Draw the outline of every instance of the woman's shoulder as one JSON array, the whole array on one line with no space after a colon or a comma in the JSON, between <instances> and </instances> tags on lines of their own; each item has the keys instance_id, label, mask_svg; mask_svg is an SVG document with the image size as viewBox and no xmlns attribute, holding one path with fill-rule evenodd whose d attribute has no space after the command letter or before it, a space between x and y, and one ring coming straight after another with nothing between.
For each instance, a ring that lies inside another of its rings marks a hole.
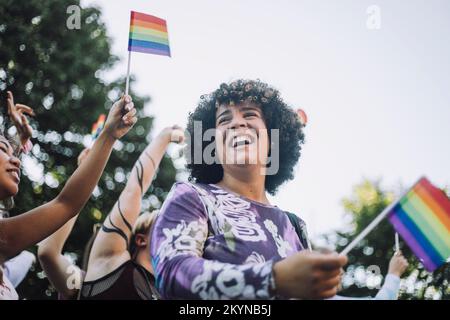
<instances>
[{"instance_id":1,"label":"woman's shoulder","mask_svg":"<svg viewBox=\"0 0 450 320\"><path fill-rule=\"evenodd\" d=\"M164 202L159 215L163 212L167 211L170 207L170 211L177 210L187 209L190 211L195 211L195 210L203 212L205 208L203 199L206 194L207 196L209 192L206 185L196 183L186 182L176 182L172 187Z\"/></svg>"},{"instance_id":2,"label":"woman's shoulder","mask_svg":"<svg viewBox=\"0 0 450 320\"><path fill-rule=\"evenodd\" d=\"M209 185L204 184L200 183L184 182L176 182L173 186L170 192L168 197L184 196L189 195L200 195L200 196L208 193L211 188Z\"/></svg>"}]
</instances>

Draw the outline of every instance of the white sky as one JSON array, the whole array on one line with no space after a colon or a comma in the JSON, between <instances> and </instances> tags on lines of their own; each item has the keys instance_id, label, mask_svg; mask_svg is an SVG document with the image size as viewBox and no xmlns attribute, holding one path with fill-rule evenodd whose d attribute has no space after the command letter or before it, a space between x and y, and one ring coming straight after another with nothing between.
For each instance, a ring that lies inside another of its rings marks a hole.
<instances>
[{"instance_id":1,"label":"white sky","mask_svg":"<svg viewBox=\"0 0 450 320\"><path fill-rule=\"evenodd\" d=\"M306 141L294 180L286 184L272 200L278 207L295 212L305 219L313 236L344 226L341 199L351 194L353 186L364 178L383 178L384 187L396 187L400 183L407 186L424 174L440 187L450 183L450 2L445 0L416 1L316 0L305 1L291 0L271 1L243 0L152 0L85 0L81 4L96 4L102 8L104 21L113 40L113 53L123 59L107 77L125 75L130 9L167 19L172 58L136 53L132 54L132 73L138 78L133 89L140 94L150 95L153 100L146 107L155 118L155 131L175 123L185 126L188 113L194 109L201 94L208 93L222 83L238 78L258 78L277 87L287 102L306 111L309 121L306 131ZM371 30L366 27L369 5L377 5L381 10L381 30Z\"/></svg>"}]
</instances>

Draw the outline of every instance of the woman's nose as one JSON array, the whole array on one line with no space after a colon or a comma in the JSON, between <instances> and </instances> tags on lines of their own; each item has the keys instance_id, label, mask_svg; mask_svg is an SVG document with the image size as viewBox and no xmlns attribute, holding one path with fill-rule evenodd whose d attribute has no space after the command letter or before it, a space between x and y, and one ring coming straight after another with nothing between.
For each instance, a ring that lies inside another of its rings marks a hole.
<instances>
[{"instance_id":1,"label":"woman's nose","mask_svg":"<svg viewBox=\"0 0 450 320\"><path fill-rule=\"evenodd\" d=\"M13 156L10 157L10 162L19 168L20 168L21 162L17 157Z\"/></svg>"},{"instance_id":2,"label":"woman's nose","mask_svg":"<svg viewBox=\"0 0 450 320\"><path fill-rule=\"evenodd\" d=\"M232 120L232 121L230 125L230 129L236 129L241 127L245 127L247 124L245 118L240 115L235 115Z\"/></svg>"}]
</instances>

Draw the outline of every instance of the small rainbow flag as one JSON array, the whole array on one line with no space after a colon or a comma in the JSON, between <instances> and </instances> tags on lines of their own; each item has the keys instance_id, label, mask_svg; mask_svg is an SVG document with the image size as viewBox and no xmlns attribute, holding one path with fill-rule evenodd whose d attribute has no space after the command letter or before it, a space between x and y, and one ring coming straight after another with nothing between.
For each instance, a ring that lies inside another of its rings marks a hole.
<instances>
[{"instance_id":1,"label":"small rainbow flag","mask_svg":"<svg viewBox=\"0 0 450 320\"><path fill-rule=\"evenodd\" d=\"M104 126L106 118L105 114L101 114L98 119L93 125L92 127L91 134L94 140L97 138Z\"/></svg>"},{"instance_id":2,"label":"small rainbow flag","mask_svg":"<svg viewBox=\"0 0 450 320\"><path fill-rule=\"evenodd\" d=\"M129 38L128 51L132 51L167 56L171 57L166 21L157 17L142 13L131 11L130 26Z\"/></svg>"},{"instance_id":3,"label":"small rainbow flag","mask_svg":"<svg viewBox=\"0 0 450 320\"><path fill-rule=\"evenodd\" d=\"M397 231L420 260L428 271L432 272L447 261L450 256L450 200L443 191L432 185L427 178L422 177L398 202L388 214L388 219Z\"/></svg>"}]
</instances>

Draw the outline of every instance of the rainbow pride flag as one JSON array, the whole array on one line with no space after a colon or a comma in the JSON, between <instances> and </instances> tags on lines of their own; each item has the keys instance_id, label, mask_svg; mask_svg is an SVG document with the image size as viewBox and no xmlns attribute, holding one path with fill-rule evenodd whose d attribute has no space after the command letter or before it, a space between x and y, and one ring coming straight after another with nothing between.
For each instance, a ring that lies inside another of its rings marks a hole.
<instances>
[{"instance_id":1,"label":"rainbow pride flag","mask_svg":"<svg viewBox=\"0 0 450 320\"><path fill-rule=\"evenodd\" d=\"M131 11L130 26L129 38L128 51L132 51L167 56L171 57L166 21L157 17L142 13Z\"/></svg>"},{"instance_id":2,"label":"rainbow pride flag","mask_svg":"<svg viewBox=\"0 0 450 320\"><path fill-rule=\"evenodd\" d=\"M422 177L398 202L388 214L388 219L392 224L396 230L423 264L428 271L432 272L448 260L450 256L450 200L443 191L432 185L427 178Z\"/></svg>"},{"instance_id":3,"label":"rainbow pride flag","mask_svg":"<svg viewBox=\"0 0 450 320\"><path fill-rule=\"evenodd\" d=\"M98 136L103 128L106 118L105 114L101 114L96 122L93 124L91 132L92 138L95 140Z\"/></svg>"}]
</instances>

